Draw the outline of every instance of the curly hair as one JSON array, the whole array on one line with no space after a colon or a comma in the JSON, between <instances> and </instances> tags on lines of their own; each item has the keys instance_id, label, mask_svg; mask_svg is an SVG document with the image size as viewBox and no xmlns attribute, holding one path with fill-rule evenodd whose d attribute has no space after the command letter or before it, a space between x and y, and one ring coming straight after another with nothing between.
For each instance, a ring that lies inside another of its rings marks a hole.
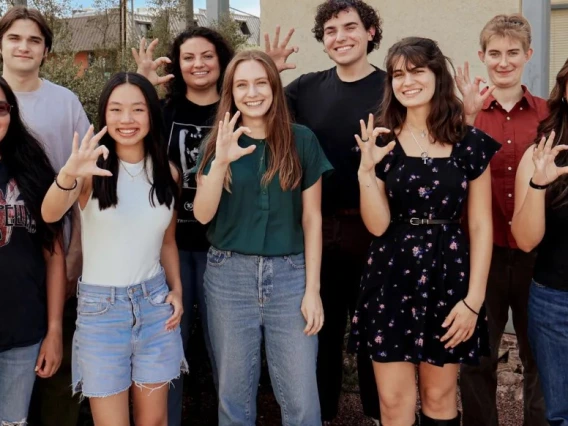
<instances>
[{"instance_id":1,"label":"curly hair","mask_svg":"<svg viewBox=\"0 0 568 426\"><path fill-rule=\"evenodd\" d=\"M335 17L341 12L348 9L354 9L358 14L366 30L374 28L375 32L373 39L368 42L367 50L367 54L379 48L382 37L382 21L378 12L372 7L361 0L326 0L317 7L314 26L312 31L317 41L322 42L324 35L324 27L326 22Z\"/></svg>"},{"instance_id":2,"label":"curly hair","mask_svg":"<svg viewBox=\"0 0 568 426\"><path fill-rule=\"evenodd\" d=\"M180 59L180 49L182 44L189 39L199 37L203 38L214 45L219 62L220 74L217 84L217 90L220 92L223 80L224 72L234 55L234 51L226 39L218 32L210 28L194 26L182 32L174 39L168 56L172 62L165 66L166 74L173 74L174 78L169 81L166 85L166 99L170 101L175 98L184 97L186 94L186 85L181 72Z\"/></svg>"}]
</instances>

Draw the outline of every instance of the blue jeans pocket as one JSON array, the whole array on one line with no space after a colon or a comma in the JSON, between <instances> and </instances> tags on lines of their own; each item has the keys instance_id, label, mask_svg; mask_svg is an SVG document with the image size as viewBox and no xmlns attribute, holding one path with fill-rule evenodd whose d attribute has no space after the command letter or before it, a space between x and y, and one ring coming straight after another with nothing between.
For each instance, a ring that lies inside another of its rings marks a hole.
<instances>
[{"instance_id":1,"label":"blue jeans pocket","mask_svg":"<svg viewBox=\"0 0 568 426\"><path fill-rule=\"evenodd\" d=\"M298 269L304 269L306 266L304 253L299 253L301 254L296 254L292 255L284 256L284 258L293 268Z\"/></svg>"},{"instance_id":2,"label":"blue jeans pocket","mask_svg":"<svg viewBox=\"0 0 568 426\"><path fill-rule=\"evenodd\" d=\"M80 295L78 299L78 303L77 308L78 315L85 316L90 316L101 315L105 313L109 310L111 304L107 297L94 297L86 295Z\"/></svg>"},{"instance_id":3,"label":"blue jeans pocket","mask_svg":"<svg viewBox=\"0 0 568 426\"><path fill-rule=\"evenodd\" d=\"M164 282L164 285L159 287L149 294L148 293L147 299L150 304L155 307L160 307L171 306L170 303L166 302L166 299L169 294L169 287Z\"/></svg>"},{"instance_id":4,"label":"blue jeans pocket","mask_svg":"<svg viewBox=\"0 0 568 426\"><path fill-rule=\"evenodd\" d=\"M207 259L207 264L210 266L219 267L223 265L227 261L230 256L230 252L228 251L218 250L212 247L208 250Z\"/></svg>"}]
</instances>

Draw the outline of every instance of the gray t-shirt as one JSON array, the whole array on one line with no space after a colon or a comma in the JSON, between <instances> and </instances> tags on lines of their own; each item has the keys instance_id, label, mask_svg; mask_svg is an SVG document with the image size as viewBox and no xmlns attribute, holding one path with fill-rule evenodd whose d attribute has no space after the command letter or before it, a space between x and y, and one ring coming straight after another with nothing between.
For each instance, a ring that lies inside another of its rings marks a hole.
<instances>
[{"instance_id":1,"label":"gray t-shirt","mask_svg":"<svg viewBox=\"0 0 568 426\"><path fill-rule=\"evenodd\" d=\"M20 110L21 117L24 122L42 144L56 172L60 170L71 155L74 132L78 132L80 142L88 130L90 124L86 114L77 96L70 90L43 79L40 88L32 92L15 92ZM65 247L69 244L70 228L69 220L66 220L65 232Z\"/></svg>"}]
</instances>

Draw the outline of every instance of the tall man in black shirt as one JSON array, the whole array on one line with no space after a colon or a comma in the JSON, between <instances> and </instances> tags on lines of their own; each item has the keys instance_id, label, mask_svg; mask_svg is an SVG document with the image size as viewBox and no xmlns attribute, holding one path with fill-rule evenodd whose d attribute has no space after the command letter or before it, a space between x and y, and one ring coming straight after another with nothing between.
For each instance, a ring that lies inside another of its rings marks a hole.
<instances>
[{"instance_id":1,"label":"tall man in black shirt","mask_svg":"<svg viewBox=\"0 0 568 426\"><path fill-rule=\"evenodd\" d=\"M348 317L353 313L363 267L371 238L362 221L359 210L359 187L357 175L360 159L360 153L354 137L360 130L359 120L368 118L369 113L376 113L383 97L383 89L386 73L369 63L367 55L379 47L382 36L380 16L372 7L360 0L328 0L318 6L313 32L317 40L323 43L326 52L336 65L331 69L302 75L285 88L291 110L296 122L307 126L315 133L335 171L323 184L322 210L323 216L323 249L321 283L321 294L326 322L319 334L318 371L318 383L323 423L333 420L337 415L341 390L343 341ZM365 352L358 355L358 368L362 402L365 414L379 419L378 399L371 361ZM298 49L287 47L292 31L279 46L276 36L273 46L266 35L267 49L281 71L295 66L286 62L286 58Z\"/></svg>"}]
</instances>

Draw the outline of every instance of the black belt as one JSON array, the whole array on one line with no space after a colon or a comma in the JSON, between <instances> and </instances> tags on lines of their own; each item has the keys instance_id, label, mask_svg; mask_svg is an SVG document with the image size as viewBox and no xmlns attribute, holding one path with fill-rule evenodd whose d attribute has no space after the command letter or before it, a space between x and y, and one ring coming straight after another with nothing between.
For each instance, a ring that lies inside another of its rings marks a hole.
<instances>
[{"instance_id":1,"label":"black belt","mask_svg":"<svg viewBox=\"0 0 568 426\"><path fill-rule=\"evenodd\" d=\"M424 225L438 225L457 224L461 224L461 219L426 219L414 217L412 218L396 218L392 219L392 222L404 223L408 223L415 226Z\"/></svg>"}]
</instances>

